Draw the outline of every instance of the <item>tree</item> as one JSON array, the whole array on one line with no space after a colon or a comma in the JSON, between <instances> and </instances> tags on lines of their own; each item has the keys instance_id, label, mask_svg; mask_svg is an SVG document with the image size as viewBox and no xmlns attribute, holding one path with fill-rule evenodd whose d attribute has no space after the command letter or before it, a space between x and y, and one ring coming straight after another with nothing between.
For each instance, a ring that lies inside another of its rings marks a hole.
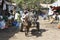
<instances>
[{"instance_id":1,"label":"tree","mask_svg":"<svg viewBox=\"0 0 60 40\"><path fill-rule=\"evenodd\" d=\"M33 0L35 1L31 0L13 0L11 1L15 2L19 7L26 8L24 7L31 8L37 7L37 5L39 2L39 0Z\"/></svg>"},{"instance_id":2,"label":"tree","mask_svg":"<svg viewBox=\"0 0 60 40\"><path fill-rule=\"evenodd\" d=\"M57 0L10 0L16 3L20 8L39 8L41 6L38 4L43 3L52 3Z\"/></svg>"}]
</instances>

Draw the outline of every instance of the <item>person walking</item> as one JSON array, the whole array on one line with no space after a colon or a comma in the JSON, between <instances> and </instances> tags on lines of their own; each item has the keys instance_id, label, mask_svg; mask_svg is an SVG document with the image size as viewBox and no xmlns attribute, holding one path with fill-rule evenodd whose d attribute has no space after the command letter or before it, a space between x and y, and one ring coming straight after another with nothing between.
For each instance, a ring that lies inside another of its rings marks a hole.
<instances>
[{"instance_id":1,"label":"person walking","mask_svg":"<svg viewBox=\"0 0 60 40\"><path fill-rule=\"evenodd\" d=\"M27 10L24 10L24 13L22 14L21 21L21 27L20 31L23 32L23 24L26 25L27 25L26 21L28 20L27 17L28 19L28 14Z\"/></svg>"}]
</instances>

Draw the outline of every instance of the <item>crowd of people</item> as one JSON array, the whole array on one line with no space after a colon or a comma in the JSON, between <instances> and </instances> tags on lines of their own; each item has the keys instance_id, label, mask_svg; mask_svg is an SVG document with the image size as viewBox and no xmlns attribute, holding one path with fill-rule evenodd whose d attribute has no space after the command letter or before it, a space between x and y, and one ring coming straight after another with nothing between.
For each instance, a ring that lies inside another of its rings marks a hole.
<instances>
[{"instance_id":1,"label":"crowd of people","mask_svg":"<svg viewBox=\"0 0 60 40\"><path fill-rule=\"evenodd\" d=\"M8 28L13 26L17 27L21 26L22 23L25 22L25 19L31 21L32 19L31 18L32 16L33 18L35 14L35 17L39 18L38 17L37 15L39 15L35 13L37 12L32 9L30 10L24 9L26 10L20 11L15 11L15 13L14 15L12 10L9 12L5 10L2 12L0 13L4 13L0 15L0 29L3 29ZM28 19L25 18L30 18ZM30 15L31 17L29 17Z\"/></svg>"},{"instance_id":2,"label":"crowd of people","mask_svg":"<svg viewBox=\"0 0 60 40\"><path fill-rule=\"evenodd\" d=\"M0 12L0 27L1 29L8 28L10 26L17 26L15 27L21 26L21 22L22 23L25 21L25 18L27 18L26 21L27 20L31 21L31 17L34 17L35 14L35 18L36 16L38 20L38 15L42 14L41 13L39 10L37 11L33 9L30 10L26 9L22 11L15 11L14 15L13 13L13 10L8 11L6 7L6 11L5 9ZM49 8L48 14L48 18L50 23L54 23L52 22L56 19L60 19L57 17L60 17L58 12L56 11L58 10L53 10L53 7L51 5ZM31 16L30 18L28 17ZM8 24L8 25L7 26L7 24Z\"/></svg>"}]
</instances>

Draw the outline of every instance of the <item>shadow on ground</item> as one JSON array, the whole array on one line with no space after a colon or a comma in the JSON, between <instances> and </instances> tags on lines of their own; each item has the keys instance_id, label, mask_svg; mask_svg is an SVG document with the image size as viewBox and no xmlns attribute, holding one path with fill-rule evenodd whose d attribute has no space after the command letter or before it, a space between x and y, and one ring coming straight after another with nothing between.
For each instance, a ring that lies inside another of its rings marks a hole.
<instances>
[{"instance_id":1,"label":"shadow on ground","mask_svg":"<svg viewBox=\"0 0 60 40\"><path fill-rule=\"evenodd\" d=\"M42 33L48 31L45 29L41 29L38 31L35 29L34 28L31 32L32 36L34 36L38 37L42 36Z\"/></svg>"},{"instance_id":2,"label":"shadow on ground","mask_svg":"<svg viewBox=\"0 0 60 40\"><path fill-rule=\"evenodd\" d=\"M11 28L2 30L0 28L0 40L8 40L15 35L15 33L19 32L19 30L14 27Z\"/></svg>"}]
</instances>

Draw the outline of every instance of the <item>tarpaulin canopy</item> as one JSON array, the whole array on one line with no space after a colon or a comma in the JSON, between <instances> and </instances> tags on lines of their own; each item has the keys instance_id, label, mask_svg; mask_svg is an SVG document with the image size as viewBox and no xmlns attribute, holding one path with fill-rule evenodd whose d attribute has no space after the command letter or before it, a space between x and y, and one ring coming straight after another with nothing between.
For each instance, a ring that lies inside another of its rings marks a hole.
<instances>
[{"instance_id":1,"label":"tarpaulin canopy","mask_svg":"<svg viewBox=\"0 0 60 40\"><path fill-rule=\"evenodd\" d=\"M60 6L60 0L57 1L51 4L53 5L50 5L56 7Z\"/></svg>"},{"instance_id":2,"label":"tarpaulin canopy","mask_svg":"<svg viewBox=\"0 0 60 40\"><path fill-rule=\"evenodd\" d=\"M60 0L55 1L57 2L52 3L52 5L51 5L53 8L53 10L60 10Z\"/></svg>"}]
</instances>

